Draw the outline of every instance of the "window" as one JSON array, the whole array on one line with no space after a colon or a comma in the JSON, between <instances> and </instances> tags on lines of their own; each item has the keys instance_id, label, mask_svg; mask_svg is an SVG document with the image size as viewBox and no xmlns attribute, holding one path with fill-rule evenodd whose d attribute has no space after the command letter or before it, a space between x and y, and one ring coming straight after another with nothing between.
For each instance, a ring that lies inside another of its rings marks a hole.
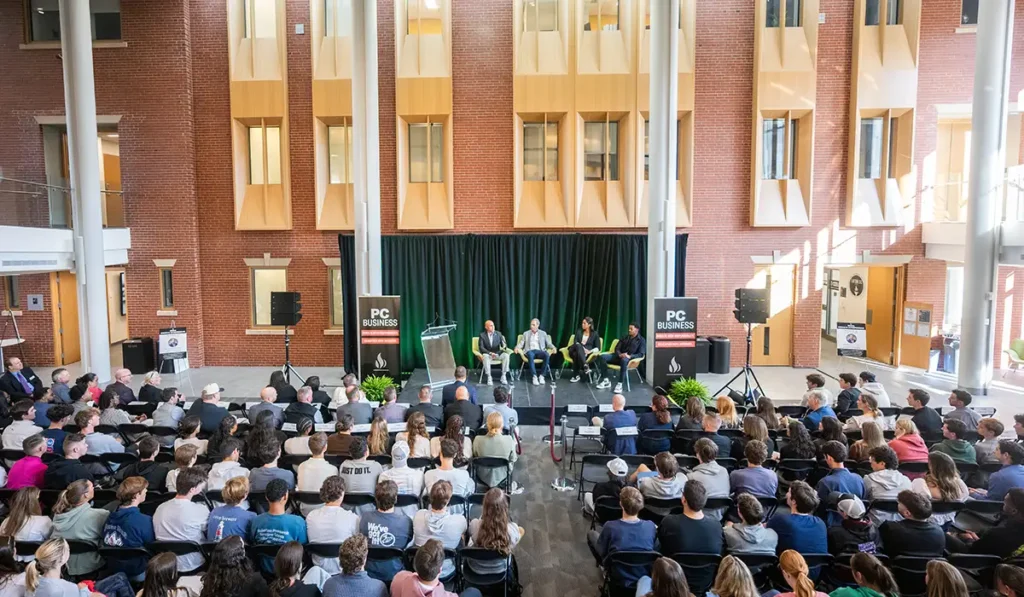
<instances>
[{"instance_id":1,"label":"window","mask_svg":"<svg viewBox=\"0 0 1024 597\"><path fill-rule=\"evenodd\" d=\"M799 27L802 25L801 16L801 0L786 0L786 4L785 27Z\"/></svg>"},{"instance_id":2,"label":"window","mask_svg":"<svg viewBox=\"0 0 1024 597\"><path fill-rule=\"evenodd\" d=\"M443 155L444 151L443 130L443 125L439 123L409 124L408 132L409 154L409 182L416 183L443 182Z\"/></svg>"},{"instance_id":3,"label":"window","mask_svg":"<svg viewBox=\"0 0 1024 597\"><path fill-rule=\"evenodd\" d=\"M328 127L329 175L329 184L340 184L353 183L352 142L352 126L347 124Z\"/></svg>"},{"instance_id":4,"label":"window","mask_svg":"<svg viewBox=\"0 0 1024 597\"><path fill-rule=\"evenodd\" d=\"M798 123L796 119L790 120L790 130L789 135L787 139L786 118L767 118L763 120L762 143L763 179L772 180L791 179L795 178L796 147L797 127ZM788 153L789 164L785 162Z\"/></svg>"},{"instance_id":5,"label":"window","mask_svg":"<svg viewBox=\"0 0 1024 597\"><path fill-rule=\"evenodd\" d=\"M352 35L350 18L351 12L351 0L325 0L325 6L324 15L325 21L325 36L330 37L349 37Z\"/></svg>"},{"instance_id":6,"label":"window","mask_svg":"<svg viewBox=\"0 0 1024 597\"><path fill-rule=\"evenodd\" d=\"M27 5L29 13L26 20L28 26L29 42L60 41L59 0L31 0ZM121 40L120 0L89 0L90 5L92 38L96 40Z\"/></svg>"},{"instance_id":7,"label":"window","mask_svg":"<svg viewBox=\"0 0 1024 597\"><path fill-rule=\"evenodd\" d=\"M243 0L244 22L244 38L276 38L277 4L276 0Z\"/></svg>"},{"instance_id":8,"label":"window","mask_svg":"<svg viewBox=\"0 0 1024 597\"><path fill-rule=\"evenodd\" d=\"M615 31L619 30L620 11L619 0L586 0L584 9L586 17L583 30L586 31Z\"/></svg>"},{"instance_id":9,"label":"window","mask_svg":"<svg viewBox=\"0 0 1024 597\"><path fill-rule=\"evenodd\" d=\"M286 270L282 268L251 268L252 290L252 314L253 324L257 326L271 326L271 292L283 292L287 290L286 283Z\"/></svg>"},{"instance_id":10,"label":"window","mask_svg":"<svg viewBox=\"0 0 1024 597\"><path fill-rule=\"evenodd\" d=\"M266 184L281 184L280 128L276 126L267 126L253 126L248 128L249 152L249 184L255 185Z\"/></svg>"},{"instance_id":11,"label":"window","mask_svg":"<svg viewBox=\"0 0 1024 597\"><path fill-rule=\"evenodd\" d=\"M884 119L880 117L861 119L861 134L859 154L860 166L859 177L865 179L877 179L881 177L881 162Z\"/></svg>"},{"instance_id":12,"label":"window","mask_svg":"<svg viewBox=\"0 0 1024 597\"><path fill-rule=\"evenodd\" d=\"M333 267L329 269L331 292L330 300L331 318L331 327L336 328L340 328L344 327L342 285L341 268Z\"/></svg>"},{"instance_id":13,"label":"window","mask_svg":"<svg viewBox=\"0 0 1024 597\"><path fill-rule=\"evenodd\" d=\"M978 14L979 0L962 0L961 15L961 25L977 25L978 21Z\"/></svg>"},{"instance_id":14,"label":"window","mask_svg":"<svg viewBox=\"0 0 1024 597\"><path fill-rule=\"evenodd\" d=\"M524 31L558 31L558 0L528 0L524 5Z\"/></svg>"},{"instance_id":15,"label":"window","mask_svg":"<svg viewBox=\"0 0 1024 597\"><path fill-rule=\"evenodd\" d=\"M5 298L5 305L8 310L16 310L21 308L19 285L19 281L17 276L7 276L4 278Z\"/></svg>"},{"instance_id":16,"label":"window","mask_svg":"<svg viewBox=\"0 0 1024 597\"><path fill-rule=\"evenodd\" d=\"M160 277L161 305L163 309L171 309L174 307L173 288L173 274L171 268L162 268L159 270Z\"/></svg>"},{"instance_id":17,"label":"window","mask_svg":"<svg viewBox=\"0 0 1024 597\"><path fill-rule=\"evenodd\" d=\"M902 23L902 0L888 0L886 10L886 25L897 25ZM865 21L865 25L870 26L875 26L879 25L880 19L880 0L866 0Z\"/></svg>"},{"instance_id":18,"label":"window","mask_svg":"<svg viewBox=\"0 0 1024 597\"><path fill-rule=\"evenodd\" d=\"M964 279L964 266L947 266L946 277L946 286L943 325L943 332L959 332L962 318Z\"/></svg>"},{"instance_id":19,"label":"window","mask_svg":"<svg viewBox=\"0 0 1024 597\"><path fill-rule=\"evenodd\" d=\"M802 4L801 0L785 0L785 27L800 27L802 24ZM766 17L766 27L780 27L780 12L782 0L766 0L767 4Z\"/></svg>"},{"instance_id":20,"label":"window","mask_svg":"<svg viewBox=\"0 0 1024 597\"><path fill-rule=\"evenodd\" d=\"M644 180L649 180L650 158L649 144L650 140L650 133L649 120L645 119L644 122ZM676 119L677 140L677 160L675 174L675 178L678 182L680 174L678 164L678 158L680 145L679 128L680 121Z\"/></svg>"},{"instance_id":21,"label":"window","mask_svg":"<svg viewBox=\"0 0 1024 597\"><path fill-rule=\"evenodd\" d=\"M887 178L896 178L896 173L895 169L897 145L897 130L898 122L897 118L889 118L889 125L888 154L888 167Z\"/></svg>"},{"instance_id":22,"label":"window","mask_svg":"<svg viewBox=\"0 0 1024 597\"><path fill-rule=\"evenodd\" d=\"M617 145L618 122L612 121L605 122L584 122L584 176L586 181L619 181Z\"/></svg>"},{"instance_id":23,"label":"window","mask_svg":"<svg viewBox=\"0 0 1024 597\"><path fill-rule=\"evenodd\" d=\"M441 35L443 31L442 20L441 0L405 0L406 8L407 35Z\"/></svg>"},{"instance_id":24,"label":"window","mask_svg":"<svg viewBox=\"0 0 1024 597\"><path fill-rule=\"evenodd\" d=\"M531 181L558 181L558 122L546 122L530 123L524 123L523 142L523 170L524 180Z\"/></svg>"}]
</instances>

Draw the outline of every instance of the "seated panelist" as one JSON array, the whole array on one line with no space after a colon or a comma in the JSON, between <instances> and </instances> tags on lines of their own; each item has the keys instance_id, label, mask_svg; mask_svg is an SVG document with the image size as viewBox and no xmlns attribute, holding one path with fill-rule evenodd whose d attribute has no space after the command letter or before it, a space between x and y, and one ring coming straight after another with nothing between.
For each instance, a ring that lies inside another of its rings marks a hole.
<instances>
[{"instance_id":1,"label":"seated panelist","mask_svg":"<svg viewBox=\"0 0 1024 597\"><path fill-rule=\"evenodd\" d=\"M619 378L613 391L617 394L621 393L628 370L628 364L632 359L643 357L646 352L646 341L640 334L639 325L635 322L630 322L627 335L619 339L614 352L610 354L604 354L596 361L602 376L602 380L596 387L600 389L605 389L611 387L611 383L608 378L608 363L614 363L620 365Z\"/></svg>"},{"instance_id":2,"label":"seated panelist","mask_svg":"<svg viewBox=\"0 0 1024 597\"><path fill-rule=\"evenodd\" d=\"M545 331L541 330L539 320L535 318L530 322L530 329L524 332L521 341L516 347L515 352L522 356L530 370L533 385L545 384L544 373L548 372L551 353L556 349ZM542 363L541 374L537 374L535 359L540 359Z\"/></svg>"},{"instance_id":3,"label":"seated panelist","mask_svg":"<svg viewBox=\"0 0 1024 597\"><path fill-rule=\"evenodd\" d=\"M485 330L479 337L479 351L481 355L483 371L486 377L488 386L493 386L491 371L492 361L497 360L501 363L501 383L511 383L509 371L509 355L506 351L507 343L503 335L495 330L494 321L488 320L484 324Z\"/></svg>"},{"instance_id":4,"label":"seated panelist","mask_svg":"<svg viewBox=\"0 0 1024 597\"><path fill-rule=\"evenodd\" d=\"M572 361L573 375L569 382L575 383L579 381L582 374L589 374L589 368L587 361L591 354L600 352L600 339L594 327L594 323L592 317L585 317L575 335L574 343L569 347L568 352Z\"/></svg>"}]
</instances>

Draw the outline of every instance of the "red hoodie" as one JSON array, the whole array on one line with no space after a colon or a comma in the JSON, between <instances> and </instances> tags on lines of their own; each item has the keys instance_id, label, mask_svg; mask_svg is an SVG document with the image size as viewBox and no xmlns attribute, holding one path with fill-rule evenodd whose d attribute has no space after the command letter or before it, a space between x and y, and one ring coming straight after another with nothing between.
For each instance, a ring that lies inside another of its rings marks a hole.
<instances>
[{"instance_id":1,"label":"red hoodie","mask_svg":"<svg viewBox=\"0 0 1024 597\"><path fill-rule=\"evenodd\" d=\"M439 583L431 589L427 589L419 582L419 578L415 573L407 571L401 571L394 578L391 585L391 593L392 597L458 597L457 593L453 593L446 590L443 584Z\"/></svg>"},{"instance_id":2,"label":"red hoodie","mask_svg":"<svg viewBox=\"0 0 1024 597\"><path fill-rule=\"evenodd\" d=\"M891 440L888 445L894 450L900 462L927 462L929 454L928 449L920 435L914 434L906 434L898 438Z\"/></svg>"}]
</instances>

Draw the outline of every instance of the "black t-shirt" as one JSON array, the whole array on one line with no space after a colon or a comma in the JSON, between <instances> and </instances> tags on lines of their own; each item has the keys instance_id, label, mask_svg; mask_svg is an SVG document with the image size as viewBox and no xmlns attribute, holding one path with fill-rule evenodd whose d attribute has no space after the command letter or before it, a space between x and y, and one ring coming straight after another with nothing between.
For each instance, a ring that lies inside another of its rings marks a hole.
<instances>
[{"instance_id":1,"label":"black t-shirt","mask_svg":"<svg viewBox=\"0 0 1024 597\"><path fill-rule=\"evenodd\" d=\"M941 432L943 425L942 417L932 408L926 406L914 412L915 413L911 419L922 435L929 433Z\"/></svg>"},{"instance_id":2,"label":"black t-shirt","mask_svg":"<svg viewBox=\"0 0 1024 597\"><path fill-rule=\"evenodd\" d=\"M913 555L942 557L946 545L944 531L936 524L929 521L904 520L884 522L879 529L879 535L882 542L884 552L891 558L901 555Z\"/></svg>"},{"instance_id":3,"label":"black t-shirt","mask_svg":"<svg viewBox=\"0 0 1024 597\"><path fill-rule=\"evenodd\" d=\"M666 516L658 527L657 538L659 546L658 551L668 557L683 552L709 554L721 554L723 549L723 531L720 522L707 516L698 520L692 519L683 514ZM698 595L707 590L714 580L714 568L687 571L687 577L691 590Z\"/></svg>"},{"instance_id":4,"label":"black t-shirt","mask_svg":"<svg viewBox=\"0 0 1024 597\"><path fill-rule=\"evenodd\" d=\"M296 581L295 583L279 592L280 597L321 597L321 591L314 585L306 584L300 581Z\"/></svg>"},{"instance_id":5,"label":"black t-shirt","mask_svg":"<svg viewBox=\"0 0 1024 597\"><path fill-rule=\"evenodd\" d=\"M417 403L408 408L406 414L406 420L415 412L419 412L423 413L425 419L425 423L428 427L432 426L437 428L441 428L443 423L444 413L441 406L430 403Z\"/></svg>"},{"instance_id":6,"label":"black t-shirt","mask_svg":"<svg viewBox=\"0 0 1024 597\"><path fill-rule=\"evenodd\" d=\"M614 498L615 503L618 503L619 497L624 484L618 481L612 480L598 483L593 487L592 495L595 505L600 498Z\"/></svg>"}]
</instances>

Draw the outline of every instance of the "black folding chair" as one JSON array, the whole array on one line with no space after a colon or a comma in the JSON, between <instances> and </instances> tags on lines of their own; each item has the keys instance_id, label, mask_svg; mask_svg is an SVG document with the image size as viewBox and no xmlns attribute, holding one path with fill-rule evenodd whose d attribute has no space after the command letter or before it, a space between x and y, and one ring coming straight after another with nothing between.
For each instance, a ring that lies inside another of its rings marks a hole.
<instances>
[{"instance_id":1,"label":"black folding chair","mask_svg":"<svg viewBox=\"0 0 1024 597\"><path fill-rule=\"evenodd\" d=\"M641 569L644 575L650 575L654 562L661 557L660 553L653 551L619 551L607 555L603 562L604 578L601 590L602 597L617 597L624 596L633 597L636 592L636 581L630 578L637 569Z\"/></svg>"},{"instance_id":2,"label":"black folding chair","mask_svg":"<svg viewBox=\"0 0 1024 597\"><path fill-rule=\"evenodd\" d=\"M295 454L284 454L279 459L278 465L281 469L297 471L298 466L310 459L311 455Z\"/></svg>"},{"instance_id":3,"label":"black folding chair","mask_svg":"<svg viewBox=\"0 0 1024 597\"><path fill-rule=\"evenodd\" d=\"M760 593L768 591L771 587L771 583L770 574L775 568L778 563L778 559L774 553L768 554L732 553L731 555L746 564L752 575Z\"/></svg>"},{"instance_id":4,"label":"black folding chair","mask_svg":"<svg viewBox=\"0 0 1024 597\"><path fill-rule=\"evenodd\" d=\"M136 565L141 561L147 561L152 555L148 550L142 547L110 547L101 545L97 551L101 558L103 558L106 570L112 573L123 571L126 567L130 567Z\"/></svg>"},{"instance_id":5,"label":"black folding chair","mask_svg":"<svg viewBox=\"0 0 1024 597\"><path fill-rule=\"evenodd\" d=\"M246 545L245 549L247 557L254 563L256 567L265 578L273 578L273 574L265 571L273 569L273 562L278 552L283 544L262 544L258 545Z\"/></svg>"},{"instance_id":6,"label":"black folding chair","mask_svg":"<svg viewBox=\"0 0 1024 597\"><path fill-rule=\"evenodd\" d=\"M622 518L623 512L622 508L617 498L607 497L603 497L595 501L594 508L594 515L591 521L591 531L598 524L602 525L613 520L618 520Z\"/></svg>"},{"instance_id":7,"label":"black folding chair","mask_svg":"<svg viewBox=\"0 0 1024 597\"><path fill-rule=\"evenodd\" d=\"M407 463L408 467L414 469L430 469L434 468L434 460L430 458L424 457L420 457L416 458L408 458Z\"/></svg>"},{"instance_id":8,"label":"black folding chair","mask_svg":"<svg viewBox=\"0 0 1024 597\"><path fill-rule=\"evenodd\" d=\"M899 556L893 559L891 567L902 597L912 597L927 594L926 577L926 569L929 562L935 560L946 561L940 558L917 556Z\"/></svg>"},{"instance_id":9,"label":"black folding chair","mask_svg":"<svg viewBox=\"0 0 1024 597\"><path fill-rule=\"evenodd\" d=\"M480 474L481 470L505 470L505 479L496 486L511 494L511 488L512 464L508 459L495 457L478 457L473 459L472 464L473 477L475 481L489 488L492 488L480 478Z\"/></svg>"},{"instance_id":10,"label":"black folding chair","mask_svg":"<svg viewBox=\"0 0 1024 597\"><path fill-rule=\"evenodd\" d=\"M683 569L691 591L695 595L703 595L709 590L714 581L721 558L720 554L712 554L685 552L680 552L671 556Z\"/></svg>"},{"instance_id":11,"label":"black folding chair","mask_svg":"<svg viewBox=\"0 0 1024 597\"><path fill-rule=\"evenodd\" d=\"M34 541L15 541L15 550L18 556L33 556L38 549L42 544L42 542Z\"/></svg>"},{"instance_id":12,"label":"black folding chair","mask_svg":"<svg viewBox=\"0 0 1024 597\"><path fill-rule=\"evenodd\" d=\"M460 550L459 557L459 569L462 581L461 586L463 590L467 587L475 587L489 595L493 594L488 590L501 587L502 595L508 597L513 571L512 558L511 554L505 555L493 550L478 548L467 547ZM505 571L501 573L479 573L473 570L473 562L496 564L503 561L505 565Z\"/></svg>"},{"instance_id":13,"label":"black folding chair","mask_svg":"<svg viewBox=\"0 0 1024 597\"><path fill-rule=\"evenodd\" d=\"M670 429L650 429L640 432L637 445L638 451L643 454L652 455L671 449L671 440L675 432Z\"/></svg>"},{"instance_id":14,"label":"black folding chair","mask_svg":"<svg viewBox=\"0 0 1024 597\"><path fill-rule=\"evenodd\" d=\"M660 525L665 516L682 513L683 509L680 498L644 498L644 506L639 515L641 519L653 521L656 525Z\"/></svg>"},{"instance_id":15,"label":"black folding chair","mask_svg":"<svg viewBox=\"0 0 1024 597\"><path fill-rule=\"evenodd\" d=\"M723 457L725 456L716 458L716 462L722 467L731 472L737 468L738 464L737 459L730 457Z\"/></svg>"},{"instance_id":16,"label":"black folding chair","mask_svg":"<svg viewBox=\"0 0 1024 597\"><path fill-rule=\"evenodd\" d=\"M135 423L117 425L117 430L127 445L134 443L144 435L151 434L152 427L147 425Z\"/></svg>"},{"instance_id":17,"label":"black folding chair","mask_svg":"<svg viewBox=\"0 0 1024 597\"><path fill-rule=\"evenodd\" d=\"M577 500L582 499L583 494L587 491L586 484L594 485L608 480L608 474L607 463L616 458L614 455L600 454L585 454L581 460L581 466L577 481L578 495Z\"/></svg>"},{"instance_id":18,"label":"black folding chair","mask_svg":"<svg viewBox=\"0 0 1024 597\"><path fill-rule=\"evenodd\" d=\"M25 453L21 450L9 449L0 449L0 465L9 470L12 465L17 461L25 457Z\"/></svg>"},{"instance_id":19,"label":"black folding chair","mask_svg":"<svg viewBox=\"0 0 1024 597\"><path fill-rule=\"evenodd\" d=\"M96 433L121 437L117 426L111 425L97 425L94 429Z\"/></svg>"},{"instance_id":20,"label":"black folding chair","mask_svg":"<svg viewBox=\"0 0 1024 597\"><path fill-rule=\"evenodd\" d=\"M383 467L388 467L392 466L392 457L388 454L382 454L378 455L368 456L366 460L371 460L379 463Z\"/></svg>"},{"instance_id":21,"label":"black folding chair","mask_svg":"<svg viewBox=\"0 0 1024 597\"><path fill-rule=\"evenodd\" d=\"M379 564L386 563L398 564L394 568L400 569L404 567L404 550L399 548L375 547L369 547L367 553L367 562L375 562ZM373 567L367 566L370 576L387 584L392 581L393 576L383 578L374 574L373 570L377 570L381 566Z\"/></svg>"},{"instance_id":22,"label":"black folding chair","mask_svg":"<svg viewBox=\"0 0 1024 597\"><path fill-rule=\"evenodd\" d=\"M448 584L458 577L459 569L459 552L452 548L444 548L445 560L450 560L454 566L452 573L450 575L439 578L442 583ZM419 548L418 546L409 546L404 552L404 562L406 569L413 570L413 563L415 559L415 555Z\"/></svg>"},{"instance_id":23,"label":"black folding chair","mask_svg":"<svg viewBox=\"0 0 1024 597\"><path fill-rule=\"evenodd\" d=\"M805 406L795 405L784 405L776 407L776 412L781 417L785 416L794 419L798 419L803 417L807 410Z\"/></svg>"},{"instance_id":24,"label":"black folding chair","mask_svg":"<svg viewBox=\"0 0 1024 597\"><path fill-rule=\"evenodd\" d=\"M815 459L784 459L779 462L777 470L781 478L788 483L798 480L806 480L809 475L816 469L818 464ZM780 494L783 488L780 485Z\"/></svg>"},{"instance_id":25,"label":"black folding chair","mask_svg":"<svg viewBox=\"0 0 1024 597\"><path fill-rule=\"evenodd\" d=\"M375 505L375 498L374 494L350 493L346 493L343 498L342 505L346 507L346 509L357 509L364 506L371 505Z\"/></svg>"},{"instance_id":26,"label":"black folding chair","mask_svg":"<svg viewBox=\"0 0 1024 597\"><path fill-rule=\"evenodd\" d=\"M570 460L569 467L572 468L577 460L577 454L587 455L590 454L601 454L604 450L604 441L602 435L585 435L581 434L578 427L574 427L572 437L570 451ZM584 426L590 426L589 418Z\"/></svg>"},{"instance_id":27,"label":"black folding chair","mask_svg":"<svg viewBox=\"0 0 1024 597\"><path fill-rule=\"evenodd\" d=\"M928 461L923 462L899 462L897 470L905 475L909 474L920 475L928 473Z\"/></svg>"},{"instance_id":28,"label":"black folding chair","mask_svg":"<svg viewBox=\"0 0 1024 597\"><path fill-rule=\"evenodd\" d=\"M157 541L145 544L145 549L152 554L157 554L165 552L173 553L176 556L181 556L193 554L198 554L205 557L203 547L200 543L185 541ZM204 562L200 567L193 570L181 571L183 573L188 573L205 570L207 566L208 562Z\"/></svg>"},{"instance_id":29,"label":"black folding chair","mask_svg":"<svg viewBox=\"0 0 1024 597\"><path fill-rule=\"evenodd\" d=\"M995 567L1003 562L998 556L985 554L947 553L946 558L948 562L963 573L968 574L981 585L985 587L993 586L994 575Z\"/></svg>"}]
</instances>

